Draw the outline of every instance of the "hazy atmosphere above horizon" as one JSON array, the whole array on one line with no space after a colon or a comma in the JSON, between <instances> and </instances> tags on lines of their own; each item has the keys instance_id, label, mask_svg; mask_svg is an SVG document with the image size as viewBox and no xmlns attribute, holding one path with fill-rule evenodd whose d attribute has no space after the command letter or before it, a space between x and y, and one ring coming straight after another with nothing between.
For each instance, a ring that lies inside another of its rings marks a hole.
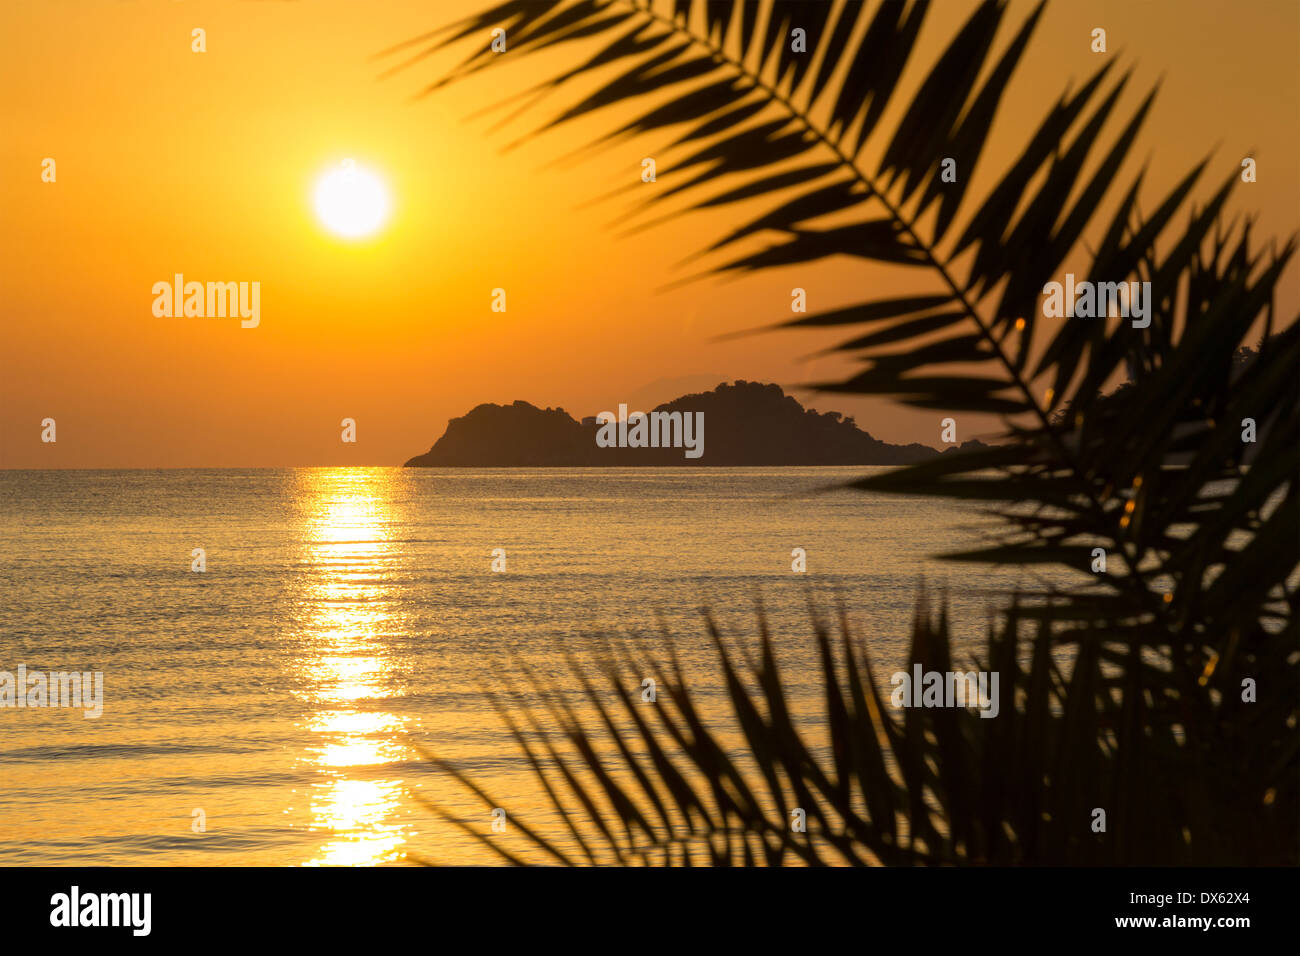
<instances>
[{"instance_id":1,"label":"hazy atmosphere above horizon","mask_svg":"<svg viewBox=\"0 0 1300 956\"><path fill-rule=\"evenodd\" d=\"M469 11L458 2L22 2L0 10L0 44L6 77L0 162L4 214L0 468L254 467L397 464L429 447L450 420L487 401L562 407L577 419L625 403L640 409L732 379L779 383L808 406L855 415L860 426L885 442L938 444L938 413L859 396L813 395L791 387L850 375L853 363L839 355L808 357L843 338L824 330L721 337L790 318L791 288L806 289L810 312L838 308L862 297L916 294L908 272L831 256L818 262L679 283L735 256L697 254L768 206L673 214L691 204L672 200L643 213L641 191L675 185L667 153L655 184L640 181L648 145L635 136L588 147L620 125L598 114L516 143L601 81L581 76L563 97L509 100L570 57L586 57L605 39L498 65L428 96L419 94L469 54L463 43L397 70L418 48L379 55ZM1147 214L1193 164L1211 158L1193 197L1206 200L1246 155L1258 159L1258 182L1233 190L1226 216L1254 215L1261 243L1291 234L1300 208L1300 115L1296 79L1300 4L1281 0L1234 6L1193 0L1180 3L1049 3L1003 103L971 189L987 192L1061 91L1081 85L1099 64L1087 34L1104 23L1112 56L1134 71L1118 110L1128 116L1158 81L1156 104L1116 179L1125 183L1145 166L1139 209ZM257 318L158 315L156 285L183 282L260 283ZM920 30L916 69L903 73L901 89L914 91L972 4L939 5ZM1278 315L1292 317L1300 306L1300 272L1292 261L1277 287ZM971 415L962 437L996 431L997 418ZM1005 22L1019 25L1035 6L1015 0ZM58 420L58 443L40 440L46 418ZM356 421L356 442L339 441L342 420ZM362 177L331 193L338 170ZM193 29L204 30L204 50L194 50ZM1084 240L1108 220L1105 206Z\"/></svg>"}]
</instances>

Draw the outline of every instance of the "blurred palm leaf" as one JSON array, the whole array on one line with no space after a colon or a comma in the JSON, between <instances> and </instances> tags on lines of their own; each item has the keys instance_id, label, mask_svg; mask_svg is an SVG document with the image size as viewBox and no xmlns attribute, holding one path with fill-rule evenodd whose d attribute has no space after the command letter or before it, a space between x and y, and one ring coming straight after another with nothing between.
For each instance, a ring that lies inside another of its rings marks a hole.
<instances>
[{"instance_id":1,"label":"blurred palm leaf","mask_svg":"<svg viewBox=\"0 0 1300 956\"><path fill-rule=\"evenodd\" d=\"M1138 212L1139 177L1122 192L1080 282L1151 281L1151 324L1143 330L1117 319L1041 320L1039 294L1078 250L1130 152L1155 94L1147 94L1105 141L1129 76L1112 77L1113 59L1049 109L1006 172L982 197L969 190L1004 93L1041 17L1040 3L998 43L1007 4L990 0L977 5L933 64L918 62L916 39L930 8L926 2L726 2L722 0L509 0L389 51L416 49L408 64L470 37L478 43L464 61L429 87L430 91L511 59L580 40L599 44L596 53L525 92L528 111L581 75L600 75L606 81L538 126L540 132L617 104L633 111L608 138L676 130L648 205L705 189L726 175L737 181L694 200L696 209L784 196L778 205L717 241L714 251L763 235L770 241L715 268L750 271L845 254L932 275L930 294L864 303L780 323L787 326L861 326L863 331L835 347L863 363L861 371L841 381L816 383L824 390L890 396L917 408L1007 415L1008 431L996 452L957 453L857 483L864 489L1018 504L1000 510L1012 534L958 559L1067 565L1086 573L1094 545L1107 549L1108 572L1072 598L1070 613L1091 617L1101 594L1153 643L1200 643L1221 654L1230 633L1264 617L1276 630L1290 626L1300 545L1295 534L1300 402L1290 369L1300 360L1297 326L1265 337L1249 374L1233 374L1232 358L1264 316L1271 334L1273 292L1295 244L1265 256L1252 249L1249 225L1225 229L1219 219L1237 168L1202 209L1187 204L1208 163L1200 162L1142 219ZM879 124L907 69L922 77L892 129ZM1239 440L1244 417L1258 425L1255 449ZM505 29L508 53L491 52L490 32ZM957 160L957 182L941 181L944 157ZM1244 479L1248 450L1266 466ZM1105 389L1126 378L1136 386L1115 397ZM871 142L880 157L872 170L862 158ZM807 52L795 52L794 29L804 30ZM1025 501L1048 509L1026 517Z\"/></svg>"},{"instance_id":2,"label":"blurred palm leaf","mask_svg":"<svg viewBox=\"0 0 1300 956\"><path fill-rule=\"evenodd\" d=\"M877 682L867 651L841 613L837 631L813 619L825 697L823 721L814 725L793 716L763 615L759 660L744 666L711 620L707 622L733 714L729 726L697 703L670 642L662 656L669 663L646 665L610 654L596 680L575 663L573 672L586 696L581 714L535 679L530 695L545 701L558 730L549 730L526 708L527 734L505 706L501 710L564 827L554 833L519 815L503 834L454 820L505 861L634 865L1205 864L1231 865L1296 862L1295 778L1280 759L1267 764L1242 761L1236 747L1253 727L1283 718L1292 704L1279 696L1255 714L1200 687L1197 693L1223 712L1209 737L1190 734L1161 699L1162 673L1134 649L1104 655L1100 643L1085 642L1068 673L1063 673L1044 623L1024 620L1014 602L999 627L990 626L982 659L967 668L999 672L998 715L990 720L967 708L897 708ZM942 672L967 670L952 659L945 614L934 618L922 604L914 623L908 666ZM502 805L451 764L426 754L432 762L473 791L488 810ZM659 691L651 704L619 674L653 674ZM1107 812L1104 833L1092 828L1096 808Z\"/></svg>"},{"instance_id":3,"label":"blurred palm leaf","mask_svg":"<svg viewBox=\"0 0 1300 956\"><path fill-rule=\"evenodd\" d=\"M860 489L981 501L1003 518L1004 534L954 560L1066 567L1087 582L1019 612L1042 623L1057 646L1076 646L1076 673L1138 674L1149 703L1121 716L1149 728L1156 715L1176 710L1185 753L1199 754L1235 726L1238 758L1298 772L1294 708L1241 704L1241 681L1270 679L1274 698L1296 685L1300 432L1300 324L1274 316L1274 290L1295 249L1293 239L1264 253L1254 243L1249 222L1226 224L1222 214L1238 169L1226 169L1204 204L1191 200L1211 164L1198 162L1142 215L1143 176L1117 183L1154 101L1153 90L1131 108L1120 104L1130 79L1109 60L1047 109L1004 172L980 195L971 188L1001 102L1041 16L1041 4L1004 30L1005 2L978 3L933 62L921 62L916 43L929 3L684 0L510 0L390 51L411 53L398 69L464 40L477 46L428 91L522 56L582 40L585 59L526 90L515 115L529 113L581 76L602 80L537 127L539 133L617 105L620 117L602 143L643 134L664 139L659 183L637 211L680 197L698 209L766 201L768 210L720 238L709 253L747 246L712 269L750 271L844 255L907 271L918 292L777 323L787 327L855 327L836 348L862 366L845 380L815 383L825 391L888 396L921 409L1002 415L1006 432L994 448L956 452L855 482ZM1070 267L1086 282L1150 282L1150 325L1141 329L1120 318L1049 320L1040 315L1039 296ZM709 818L727 833L758 812L736 793L732 815ZM1070 713L1081 727L1101 718L1079 694ZM488 34L499 26L508 34L508 53L491 53ZM940 840L920 840L932 859L953 857ZM1033 846L1066 849L1059 836L1038 833ZM1107 554L1106 573L1090 574L1095 547ZM957 160L957 182L940 177L943 158ZM921 814L919 796L883 790ZM992 857L997 835L985 831L986 847L966 852ZM764 850L795 853L787 836ZM1255 422L1256 442L1241 440L1246 419ZM905 74L920 78L904 99L900 84ZM794 49L794 29L806 32L806 53ZM1144 652L1164 664L1140 670Z\"/></svg>"}]
</instances>

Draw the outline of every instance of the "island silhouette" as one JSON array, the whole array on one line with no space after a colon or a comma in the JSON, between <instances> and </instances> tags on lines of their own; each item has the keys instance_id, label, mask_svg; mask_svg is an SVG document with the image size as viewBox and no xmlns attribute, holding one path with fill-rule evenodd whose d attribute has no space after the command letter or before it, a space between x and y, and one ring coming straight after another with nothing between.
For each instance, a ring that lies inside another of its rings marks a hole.
<instances>
[{"instance_id":1,"label":"island silhouette","mask_svg":"<svg viewBox=\"0 0 1300 956\"><path fill-rule=\"evenodd\" d=\"M685 395L647 410L628 409L629 417L641 411L659 415L662 422L674 415L703 422L699 457L686 456L683 447L603 447L597 442L604 425L606 443L618 427L594 415L577 420L562 408L541 408L521 400L509 405L485 403L448 422L445 432L428 451L405 462L406 467L556 467L686 465L734 466L903 465L937 456L941 451L920 443L897 445L881 441L858 427L852 417L806 408L776 384L741 381L720 384L710 391ZM983 443L973 440L946 448L982 447Z\"/></svg>"}]
</instances>

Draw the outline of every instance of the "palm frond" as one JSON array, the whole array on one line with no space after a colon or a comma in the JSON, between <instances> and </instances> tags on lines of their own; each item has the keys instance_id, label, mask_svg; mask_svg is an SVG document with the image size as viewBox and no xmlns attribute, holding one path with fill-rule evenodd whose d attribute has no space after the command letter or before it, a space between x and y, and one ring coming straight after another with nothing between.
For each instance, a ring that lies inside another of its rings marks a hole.
<instances>
[{"instance_id":1,"label":"palm frond","mask_svg":"<svg viewBox=\"0 0 1300 956\"><path fill-rule=\"evenodd\" d=\"M1028 672L1016 671L1024 715L997 729L955 715L887 720L858 650L825 673L836 764L822 769L785 719L778 675L764 662L754 674L762 693L751 701L720 642L721 663L750 753L764 771L752 786L727 758L678 678L656 729L636 713L642 745L666 734L679 751L655 744L638 791L672 782L660 800L692 825L652 848L679 861L697 835L712 862L795 856L815 864L831 853L846 861L1121 859L1060 821L1076 819L1093 774L1101 774L1132 838L1131 860L1231 859L1202 812L1215 799L1255 814L1263 785L1295 797L1294 704L1242 705L1240 682L1269 675L1295 686L1300 450L1300 322L1275 317L1274 293L1295 252L1294 238L1261 253L1248 221L1224 223L1236 172L1202 159L1149 205L1144 172L1123 181L1156 91L1126 106L1131 77L1110 60L1048 107L1023 138L1014 160L982 193L971 186L1003 99L1041 18L1041 4L1010 26L1004 0L979 3L932 62L923 62L917 42L929 3L675 0L510 0L415 41L407 66L457 42L476 47L428 90L490 70L496 63L582 40L585 59L524 91L515 116L532 113L579 77L600 76L598 87L557 109L515 144L601 111L619 116L596 145L657 136L661 181L623 222L667 203L697 209L761 203L764 209L700 252L711 271L742 273L841 256L907 271L915 293L776 322L772 328L852 330L832 349L858 365L845 379L811 384L838 393L888 396L917 408L1001 416L1006 430L995 448L956 452L853 482L862 490L980 502L1004 520L992 542L947 556L955 560L1065 568L1080 582L1014 608L988 655L1012 667L1020 623L1039 626ZM1147 324L1120 317L1049 319L1038 306L1045 284L1086 260L1080 283L1149 282ZM1135 793L1162 807L1169 780L1190 794L1174 816L1198 835L1196 847L1152 818ZM797 841L775 812L803 799L818 840ZM992 753L1010 769L1001 783L975 771L970 754ZM1227 795L1207 767L1247 774L1247 795ZM620 819L633 795L597 774L598 786ZM946 645L927 630L913 641L918 660L943 656ZM662 811L624 820L642 840ZM490 52L491 29L507 32L508 53ZM941 177L943 159L957 161L956 182ZM1064 674L1052 648L1074 648ZM585 739L570 737L593 773ZM1096 547L1106 555L1106 571L1093 572ZM805 31L806 53L791 43L794 29ZM611 837L607 850L632 853Z\"/></svg>"},{"instance_id":2,"label":"palm frond","mask_svg":"<svg viewBox=\"0 0 1300 956\"><path fill-rule=\"evenodd\" d=\"M512 0L464 19L422 42L421 57L473 37L477 47L433 88L578 38L602 45L586 60L527 91L529 113L577 77L600 72L608 81L537 125L532 136L617 105L624 116L609 138L676 131L661 167L672 172L639 206L647 208L728 180L728 186L692 200L692 209L783 198L779 203L721 238L706 253L762 236L767 244L711 266L716 270L746 272L846 255L932 276L934 291L897 300L875 300L781 322L784 327L868 326L830 349L860 361L862 370L841 381L810 383L825 391L890 396L913 407L1006 416L1008 448L993 482L976 476L985 459L951 455L941 476L920 465L858 484L865 488L1051 505L1061 521L1027 526L1011 511L1003 514L1024 539L996 542L984 558L1061 564L1085 572L1085 542L1101 543L1113 560L1104 587L1147 607L1144 620L1170 626L1166 579L1199 591L1191 547L1213 568L1240 522L1218 525L1218 544L1173 540L1157 518L1186 517L1190 502L1240 465L1239 419L1212 415L1212 395L1226 395L1227 361L1271 308L1275 286L1294 249L1290 243L1266 262L1250 247L1247 227L1230 250L1227 234L1216 234L1213 260L1203 259L1236 173L1201 208L1186 207L1209 162L1195 165L1143 221L1137 215L1141 175L1123 191L1082 282L1150 281L1152 321L1144 330L1107 318L1050 323L1037 315L1040 292L1086 240L1136 142L1155 95L1151 90L1126 114L1120 106L1130 75L1112 79L1113 59L1048 109L1004 174L980 197L969 188L1002 100L1042 15L1040 3L1002 41L1006 2L979 3L932 64L920 63L915 41L930 9L926 2L652 2L648 0ZM1295 395L1255 389L1229 405L1255 414L1261 450L1286 443L1274 434L1291 419L1265 411L1295 405ZM1176 507L1154 476L1195 446L1218 449L1198 458L1198 487L1177 480ZM880 124L908 71L922 78L891 129ZM1290 336L1268 340L1269 367L1300 358ZM1123 409L1105 390L1124 378L1142 386L1124 394L1135 403ZM1146 477L1135 517L1117 492ZM508 53L493 54L488 40L494 28L507 30ZM956 159L960 173L952 184L939 177L943 158ZM1295 547L1278 564L1283 580L1300 561ZM795 51L794 29L805 31L806 52ZM1280 494L1285 477L1262 490L1266 496ZM1186 229L1173 231L1179 212L1188 212ZM1065 405L1073 414L1067 423L1053 417Z\"/></svg>"},{"instance_id":3,"label":"palm frond","mask_svg":"<svg viewBox=\"0 0 1300 956\"><path fill-rule=\"evenodd\" d=\"M1294 778L1281 769L1290 755L1281 750L1271 763L1246 764L1233 750L1259 719L1275 720L1294 704L1279 698L1252 716L1202 683L1188 691L1219 718L1197 730L1170 714L1159 699L1162 663L1129 648L1107 651L1099 640L1084 640L1068 674L1059 673L1051 628L1022 615L1014 603L1000 626L990 625L979 669L1000 674L998 718L986 719L967 707L899 707L879 685L864 643L840 612L838 636L814 613L813 631L826 697L821 721L793 714L775 661L774 640L760 611L758 660L742 667L714 622L706 617L733 716L730 726L700 709L670 647L661 648L657 699L644 703L636 683L624 682L631 662L608 656L598 668L599 685L581 664L570 662L591 710L582 714L560 704L556 742L535 724L547 755L540 756L519 736L537 779L563 817L563 830L547 832L513 812L519 836L487 834L443 813L511 862L573 861L575 844L589 864L725 865L1106 864L1219 864L1295 861ZM944 612L935 617L922 602L915 619L907 668L957 672ZM447 763L437 762L490 807L503 806ZM1106 811L1105 831L1092 829L1095 809ZM608 708L618 700L623 720ZM804 830L792 825L801 810Z\"/></svg>"}]
</instances>

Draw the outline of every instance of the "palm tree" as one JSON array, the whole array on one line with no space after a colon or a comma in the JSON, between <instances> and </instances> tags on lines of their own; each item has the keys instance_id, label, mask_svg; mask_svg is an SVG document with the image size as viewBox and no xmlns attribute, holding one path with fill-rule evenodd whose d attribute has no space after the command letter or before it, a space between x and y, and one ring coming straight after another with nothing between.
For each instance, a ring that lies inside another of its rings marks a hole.
<instances>
[{"instance_id":1,"label":"palm tree","mask_svg":"<svg viewBox=\"0 0 1300 956\"><path fill-rule=\"evenodd\" d=\"M487 834L417 796L429 810L465 830L507 862L613 865L1230 864L1288 861L1294 852L1282 841L1295 814L1274 786L1260 802L1240 787L1240 759L1221 747L1197 753L1178 725L1178 710L1149 682L1138 650L1108 674L1099 641L1083 641L1068 670L1060 666L1048 619L1038 615L1027 640L1020 635L1024 609L1013 602L997 627L990 626L979 669L1002 676L994 695L1009 705L989 721L968 709L909 707L895 720L888 695L878 687L865 642L854 636L842 607L836 633L814 614L813 627L825 694L823 732L809 732L792 712L763 615L758 662L741 665L711 617L707 622L740 736L738 741L698 702L670 641L659 661L648 664L611 652L593 678L588 665L570 661L585 700L567 700L533 677L529 694L544 703L549 727L528 707L518 721L502 702L494 700L563 826L557 836L517 821L518 838ZM954 668L945 613L934 619L922 604L915 619L908 667L944 673ZM425 752L425 757L492 808L500 803L452 763ZM651 707L620 674L654 674L659 697ZM1223 723L1252 724L1239 710Z\"/></svg>"},{"instance_id":2,"label":"palm tree","mask_svg":"<svg viewBox=\"0 0 1300 956\"><path fill-rule=\"evenodd\" d=\"M596 91L559 109L540 133L606 107L624 107L609 137L660 136L679 184L653 192L647 204L686 194L697 209L764 200L771 207L708 249L763 235L769 244L719 265L718 271L750 271L845 255L909 272L931 284L928 293L862 302L777 325L852 329L834 348L860 363L855 375L815 386L829 391L886 396L918 408L1003 415L1005 434L995 447L948 455L853 482L857 488L982 502L1002 519L1003 533L979 549L944 555L951 560L1063 566L1091 574L1089 584L1009 606L995 656L1014 662L1024 624L1035 623L1029 684L996 728L959 717L929 734L860 706L838 711L834 698L871 685L869 670L853 674L856 651L826 673L830 727L841 727L832 768L802 757L765 678L766 724L737 712L763 776L785 767L784 788L803 788L838 813L820 832L847 860L1179 860L1298 859L1296 568L1300 563L1300 398L1300 323L1274 316L1274 290L1295 249L1294 238L1261 252L1246 221L1226 221L1222 211L1239 171L1234 164L1202 204L1191 198L1213 163L1207 156L1140 213L1144 176L1116 184L1156 94L1121 116L1119 100L1130 79L1110 60L1048 108L996 185L980 196L969 188L1002 98L1043 12L1040 3L997 44L1007 9L997 0L980 3L928 69L913 63L928 3L692 0L511 0L396 48L417 50L400 68L467 37L481 41L468 58L428 87L429 92L492 67L489 31L503 28L513 58L576 41L602 45L584 60L523 92L529 110L579 76L605 76ZM1101 849L1047 833L1026 808L1065 798L1061 776L1106 760L1130 828L1151 822L1135 794L1142 777L1162 796L1146 796L1180 825L1126 851L1113 836ZM1089 283L1149 282L1148 326L1115 318L1042 320L1038 297L1068 262L1086 261ZM725 836L738 827L764 841L762 860L814 853L786 831L761 821L755 804L711 819ZM668 732L714 787L734 778L704 737ZM882 122L908 67L926 72L893 125ZM1017 810L988 797L991 753L1006 787L1016 787ZM914 774L931 757L940 767L937 811ZM892 761L856 753L870 730L884 735ZM903 853L891 814L904 813L919 841ZM922 622L914 641L942 657L947 643ZM1048 679L1052 654L1071 654L1074 677ZM1156 777L1135 774L1150 746L1161 753ZM844 816L853 778L861 783L862 814ZM1247 364L1234 356L1262 328L1258 351ZM668 695L692 727L683 685ZM614 813L629 827L641 819L617 800ZM943 177L944 159L955 160L958 177ZM1110 200L1115 210L1106 221L1094 213ZM749 858L720 852L714 862Z\"/></svg>"}]
</instances>

